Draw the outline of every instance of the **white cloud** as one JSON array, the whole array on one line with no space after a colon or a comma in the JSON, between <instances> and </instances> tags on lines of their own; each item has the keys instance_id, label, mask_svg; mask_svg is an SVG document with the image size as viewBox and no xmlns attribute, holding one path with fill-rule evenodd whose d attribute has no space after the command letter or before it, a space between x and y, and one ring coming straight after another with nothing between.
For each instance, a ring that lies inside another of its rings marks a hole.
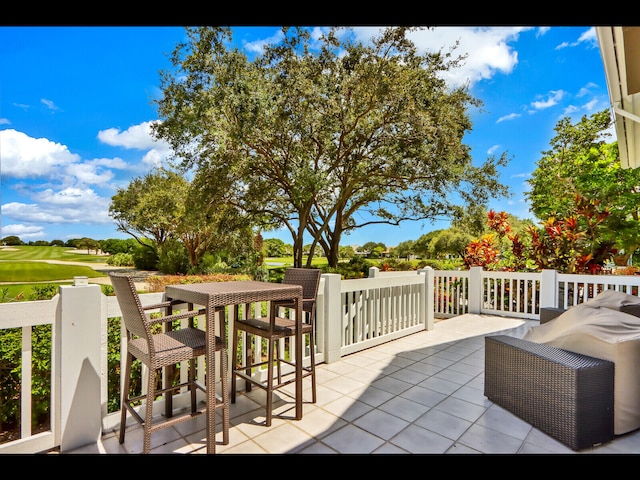
<instances>
[{"instance_id":1,"label":"white cloud","mask_svg":"<svg viewBox=\"0 0 640 480\"><path fill-rule=\"evenodd\" d=\"M578 112L581 109L577 106L573 105L568 105L570 106L565 107L563 111L563 116L570 116L574 113Z\"/></svg>"},{"instance_id":2,"label":"white cloud","mask_svg":"<svg viewBox=\"0 0 640 480\"><path fill-rule=\"evenodd\" d=\"M547 26L543 27L539 27L536 32L535 36L538 38L544 35L549 31L551 27Z\"/></svg>"},{"instance_id":3,"label":"white cloud","mask_svg":"<svg viewBox=\"0 0 640 480\"><path fill-rule=\"evenodd\" d=\"M591 27L581 34L578 40L577 44L583 43L587 43L594 47L598 47L597 35L596 32L595 27Z\"/></svg>"},{"instance_id":4,"label":"white cloud","mask_svg":"<svg viewBox=\"0 0 640 480\"><path fill-rule=\"evenodd\" d=\"M585 43L591 48L598 48L598 44L596 32L595 27L590 27L585 31L581 34L577 40L573 42L563 42L554 48L557 50L578 46Z\"/></svg>"},{"instance_id":5,"label":"white cloud","mask_svg":"<svg viewBox=\"0 0 640 480\"><path fill-rule=\"evenodd\" d=\"M280 40L284 38L282 32L279 28L276 33L270 37L251 42L243 41L242 44L242 49L249 53L258 54L262 54L264 50L265 45L273 43L279 43Z\"/></svg>"},{"instance_id":6,"label":"white cloud","mask_svg":"<svg viewBox=\"0 0 640 480\"><path fill-rule=\"evenodd\" d=\"M120 170L124 170L129 168L129 164L119 157L113 158L100 158L89 161L89 163L92 163L98 166L103 166L109 168Z\"/></svg>"},{"instance_id":7,"label":"white cloud","mask_svg":"<svg viewBox=\"0 0 640 480\"><path fill-rule=\"evenodd\" d=\"M85 224L99 225L104 224L111 224L114 220L107 215L110 199L98 196L92 189L86 189L68 188L60 191L49 189L34 194L33 199L38 203L30 203L10 202L2 206L2 212L4 216L9 216L16 221L28 223Z\"/></svg>"},{"instance_id":8,"label":"white cloud","mask_svg":"<svg viewBox=\"0 0 640 480\"><path fill-rule=\"evenodd\" d=\"M518 54L510 44L516 41L520 33L530 29L530 27L435 27L437 28L412 33L410 37L421 51L448 51L449 47L459 41L459 45L454 52L454 56L461 55L468 55L460 68L449 70L445 75L446 80L453 86L458 86L468 82L472 85L483 79L489 79L498 73L506 74L511 73L518 62Z\"/></svg>"},{"instance_id":9,"label":"white cloud","mask_svg":"<svg viewBox=\"0 0 640 480\"><path fill-rule=\"evenodd\" d=\"M42 104L44 104L48 109L56 111L60 109L55 105L53 101L49 100L43 98L43 99L40 100Z\"/></svg>"},{"instance_id":10,"label":"white cloud","mask_svg":"<svg viewBox=\"0 0 640 480\"><path fill-rule=\"evenodd\" d=\"M149 169L154 168L160 167L167 158L167 151L158 149L152 149L143 156L142 161L143 165Z\"/></svg>"},{"instance_id":11,"label":"white cloud","mask_svg":"<svg viewBox=\"0 0 640 480\"><path fill-rule=\"evenodd\" d=\"M592 90L593 88L597 88L597 86L594 82L590 82L580 89L576 95L576 97L581 97L586 95L590 95L592 94Z\"/></svg>"},{"instance_id":12,"label":"white cloud","mask_svg":"<svg viewBox=\"0 0 640 480\"><path fill-rule=\"evenodd\" d=\"M536 110L541 110L557 105L560 100L565 96L565 92L562 90L558 90L556 91L550 91L545 97L540 100L531 102L531 106Z\"/></svg>"},{"instance_id":13,"label":"white cloud","mask_svg":"<svg viewBox=\"0 0 640 480\"><path fill-rule=\"evenodd\" d=\"M8 225L2 226L1 234L2 238L9 236L17 236L23 241L33 239L42 239L45 235L43 227L39 226L30 226L19 224L12 224Z\"/></svg>"},{"instance_id":14,"label":"white cloud","mask_svg":"<svg viewBox=\"0 0 640 480\"><path fill-rule=\"evenodd\" d=\"M513 120L520 117L522 115L520 114L513 113L506 115L499 118L498 119L496 122L496 123L500 123L504 121Z\"/></svg>"},{"instance_id":15,"label":"white cloud","mask_svg":"<svg viewBox=\"0 0 640 480\"><path fill-rule=\"evenodd\" d=\"M98 139L104 143L113 146L120 146L129 149L145 150L157 147L163 143L156 140L152 137L151 127L155 122L144 122L140 124L132 126L125 131L115 128L111 128L98 132Z\"/></svg>"},{"instance_id":16,"label":"white cloud","mask_svg":"<svg viewBox=\"0 0 640 480\"><path fill-rule=\"evenodd\" d=\"M45 224L81 225L85 224L100 225L111 225L114 221L108 214L115 183L116 170L141 170L148 171L159 164L167 155L168 149L164 143L153 141L150 132L150 121L133 127L123 132L113 128L98 134L105 143L130 149L149 150L136 164L127 163L121 158L98 158L83 160L79 155L71 153L67 147L43 138L36 139L12 129L0 130L0 157L2 161L2 176L11 179L3 188L10 189L26 199L13 199L2 206L2 213L13 225L3 227L3 236L10 234L26 238L44 238L44 228ZM24 182L16 182L22 178Z\"/></svg>"},{"instance_id":17,"label":"white cloud","mask_svg":"<svg viewBox=\"0 0 640 480\"><path fill-rule=\"evenodd\" d=\"M459 41L458 47L453 51L453 57L467 56L460 67L443 73L444 78L452 86L460 86L468 82L471 85L483 79L491 79L496 73L510 74L518 62L518 54L510 44L516 42L520 33L532 29L533 27L457 27L427 28L412 32L408 36L415 44L419 52L439 52L448 53L450 48ZM354 27L353 31L358 41L368 42L374 35L378 35L383 27Z\"/></svg>"},{"instance_id":18,"label":"white cloud","mask_svg":"<svg viewBox=\"0 0 640 480\"><path fill-rule=\"evenodd\" d=\"M599 103L599 100L595 98L583 105L583 109L589 112L590 112L594 111L597 107Z\"/></svg>"},{"instance_id":19,"label":"white cloud","mask_svg":"<svg viewBox=\"0 0 640 480\"><path fill-rule=\"evenodd\" d=\"M104 143L113 146L119 146L127 149L148 150L141 159L141 166L136 170L148 170L159 167L166 159L170 157L171 149L168 143L156 140L152 134L151 127L155 122L145 122L130 127L124 131L114 128L101 131L98 134L98 139Z\"/></svg>"},{"instance_id":20,"label":"white cloud","mask_svg":"<svg viewBox=\"0 0 640 480\"><path fill-rule=\"evenodd\" d=\"M4 118L1 118L0 116L0 125L6 124L10 124L10 121L8 119Z\"/></svg>"},{"instance_id":21,"label":"white cloud","mask_svg":"<svg viewBox=\"0 0 640 480\"><path fill-rule=\"evenodd\" d=\"M70 153L66 146L51 141L45 138L32 138L21 132L11 129L0 130L0 158L2 158L2 175L18 178L52 178L59 175L60 169L80 161L80 156Z\"/></svg>"},{"instance_id":22,"label":"white cloud","mask_svg":"<svg viewBox=\"0 0 640 480\"><path fill-rule=\"evenodd\" d=\"M88 185L105 184L112 180L115 175L111 170L100 168L100 166L94 163L86 162L85 163L68 166L66 170L66 174L71 177L72 181L75 180L73 183Z\"/></svg>"}]
</instances>

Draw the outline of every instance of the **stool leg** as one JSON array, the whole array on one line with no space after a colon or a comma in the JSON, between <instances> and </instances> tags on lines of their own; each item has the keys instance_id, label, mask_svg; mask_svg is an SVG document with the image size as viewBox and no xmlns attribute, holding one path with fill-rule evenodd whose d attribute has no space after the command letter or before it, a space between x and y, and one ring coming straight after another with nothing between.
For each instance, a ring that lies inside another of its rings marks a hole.
<instances>
[{"instance_id":1,"label":"stool leg","mask_svg":"<svg viewBox=\"0 0 640 480\"><path fill-rule=\"evenodd\" d=\"M145 400L145 419L143 427L143 453L146 454L150 452L151 440L151 430L153 411L153 405L155 397L155 370L151 368L148 368L148 381L147 392Z\"/></svg>"},{"instance_id":2,"label":"stool leg","mask_svg":"<svg viewBox=\"0 0 640 480\"><path fill-rule=\"evenodd\" d=\"M252 340L255 341L255 337L245 332L245 343L247 344L246 349L246 354L245 367L246 365L245 373L247 376L251 376L252 365L254 361L252 345ZM245 380L245 391L250 393L252 385L248 380Z\"/></svg>"},{"instance_id":3,"label":"stool leg","mask_svg":"<svg viewBox=\"0 0 640 480\"><path fill-rule=\"evenodd\" d=\"M133 354L127 354L126 364L124 372L125 376L122 394L121 397L121 419L119 441L120 445L124 442L125 438L127 408L129 401L130 377L133 358Z\"/></svg>"},{"instance_id":4,"label":"stool leg","mask_svg":"<svg viewBox=\"0 0 640 480\"><path fill-rule=\"evenodd\" d=\"M238 344L238 331L234 328L233 332L232 345L231 378L231 403L235 403L236 399L236 371L237 365L236 355Z\"/></svg>"},{"instance_id":5,"label":"stool leg","mask_svg":"<svg viewBox=\"0 0 640 480\"><path fill-rule=\"evenodd\" d=\"M221 392L223 404L223 444L228 446L229 442L230 409L229 406L228 379L228 354L225 348L220 353L221 359L220 365L221 371Z\"/></svg>"},{"instance_id":6,"label":"stool leg","mask_svg":"<svg viewBox=\"0 0 640 480\"><path fill-rule=\"evenodd\" d=\"M316 386L315 349L315 342L314 329L312 328L309 335L310 353L311 376L312 384L312 403L316 403L317 399Z\"/></svg>"},{"instance_id":7,"label":"stool leg","mask_svg":"<svg viewBox=\"0 0 640 480\"><path fill-rule=\"evenodd\" d=\"M266 426L271 426L272 417L273 397L273 364L274 344L274 340L270 338L268 348L268 359L267 368L268 372L267 385L267 394L266 417Z\"/></svg>"}]
</instances>

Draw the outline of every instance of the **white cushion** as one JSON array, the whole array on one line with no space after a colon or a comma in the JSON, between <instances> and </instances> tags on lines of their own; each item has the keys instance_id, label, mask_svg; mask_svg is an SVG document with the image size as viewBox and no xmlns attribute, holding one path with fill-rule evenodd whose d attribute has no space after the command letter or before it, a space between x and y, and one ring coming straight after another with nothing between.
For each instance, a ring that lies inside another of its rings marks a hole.
<instances>
[{"instance_id":1,"label":"white cushion","mask_svg":"<svg viewBox=\"0 0 640 480\"><path fill-rule=\"evenodd\" d=\"M615 363L614 390L614 434L619 435L640 428L640 318L620 311L620 307L640 302L639 297L629 298L633 296L608 290L592 300L572 307L556 318L544 324L532 328L524 335L524 339L611 361ZM601 298L606 292L611 292Z\"/></svg>"},{"instance_id":2,"label":"white cushion","mask_svg":"<svg viewBox=\"0 0 640 480\"><path fill-rule=\"evenodd\" d=\"M596 306L619 310L623 307L631 305L640 305L640 297L632 295L622 292L610 289L603 291L595 297L584 303L584 305Z\"/></svg>"}]
</instances>

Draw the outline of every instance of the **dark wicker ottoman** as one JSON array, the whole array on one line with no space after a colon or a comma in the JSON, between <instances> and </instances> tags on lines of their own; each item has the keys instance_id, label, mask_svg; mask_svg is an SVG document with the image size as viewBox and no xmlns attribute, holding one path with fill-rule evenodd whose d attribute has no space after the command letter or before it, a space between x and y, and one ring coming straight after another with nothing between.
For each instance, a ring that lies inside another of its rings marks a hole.
<instances>
[{"instance_id":1,"label":"dark wicker ottoman","mask_svg":"<svg viewBox=\"0 0 640 480\"><path fill-rule=\"evenodd\" d=\"M484 393L487 398L573 449L578 450L610 441L614 436L614 363L608 361L505 335L485 336L485 374Z\"/></svg>"},{"instance_id":2,"label":"dark wicker ottoman","mask_svg":"<svg viewBox=\"0 0 640 480\"><path fill-rule=\"evenodd\" d=\"M546 323L552 320L560 315L566 311L564 308L547 307L540 308L539 318L540 324Z\"/></svg>"}]
</instances>

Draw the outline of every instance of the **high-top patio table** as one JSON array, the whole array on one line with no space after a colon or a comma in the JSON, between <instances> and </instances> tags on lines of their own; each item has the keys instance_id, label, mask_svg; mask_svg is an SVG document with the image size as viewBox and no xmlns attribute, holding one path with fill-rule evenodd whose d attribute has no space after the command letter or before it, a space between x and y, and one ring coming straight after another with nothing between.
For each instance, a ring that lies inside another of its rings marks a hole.
<instances>
[{"instance_id":1,"label":"high-top patio table","mask_svg":"<svg viewBox=\"0 0 640 480\"><path fill-rule=\"evenodd\" d=\"M194 284L167 285L165 289L166 298L206 307L206 322L207 338L206 365L207 371L212 373L206 377L213 379L212 385L206 384L207 420L207 453L215 453L215 445L216 407L208 408L216 405L215 372L215 319L216 311L219 307L234 306L259 302L293 299L295 307L296 332L301 332L303 286L259 281L231 281ZM295 388L296 420L302 419L302 362L296 360L295 375ZM228 443L229 425L229 397L227 385L229 378L223 378L222 388L223 414L223 441ZM297 334L295 338L295 359L301 359L303 350L302 345L303 335ZM227 330L233 331L232 324L218 334L228 343ZM231 360L235 360L235 352L230 352ZM233 316L229 314L229 322Z\"/></svg>"}]
</instances>

